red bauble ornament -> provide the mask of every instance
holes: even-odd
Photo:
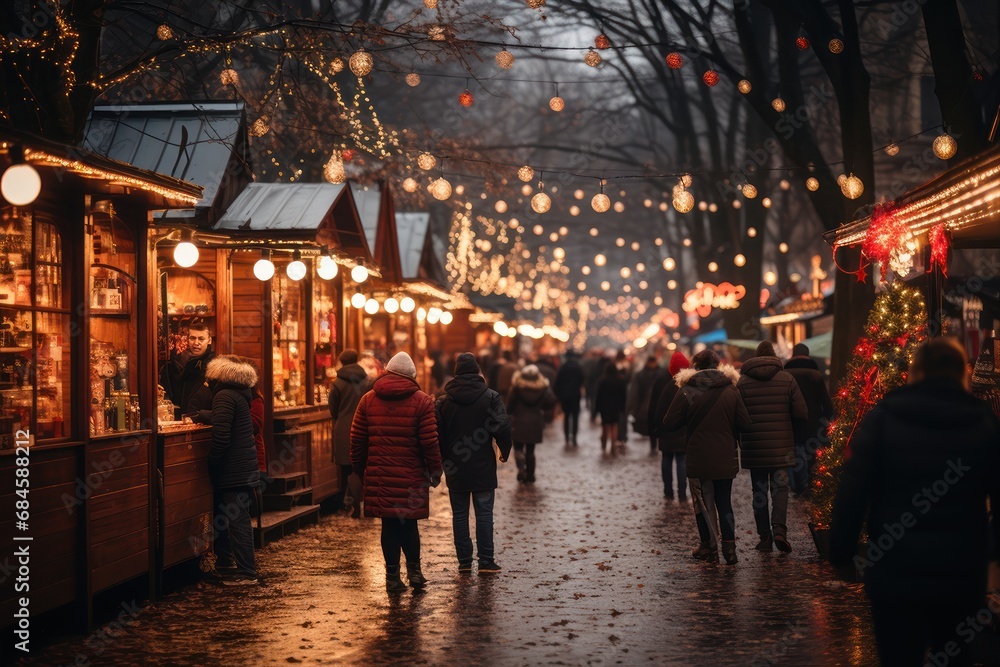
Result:
[[[474,102],[474,97],[472,93],[467,89],[458,96],[458,100],[461,106],[465,107],[469,107],[473,106]]]
[[[805,50],[809,48],[810,44],[809,40],[804,36],[799,36],[795,42],[797,47],[801,50]]]
[[[719,80],[719,74],[714,70],[707,70],[703,75],[703,80],[706,85],[713,87],[718,84]]]
[[[669,68],[674,69],[680,69],[683,64],[683,58],[678,52],[672,52],[667,55],[665,59],[667,64]]]
[[[354,158],[355,153],[353,149],[344,149],[341,154],[344,161],[350,161]]]
[[[604,50],[610,47],[610,39],[603,33],[598,35],[595,39],[595,47],[600,50]]]

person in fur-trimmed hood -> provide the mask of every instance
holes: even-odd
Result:
[[[770,552],[775,544],[781,552],[789,553],[792,549],[787,539],[786,522],[789,486],[788,470],[795,460],[795,421],[808,419],[809,411],[798,384],[793,376],[785,371],[770,342],[764,341],[758,345],[755,356],[741,366],[738,387],[753,422],[751,429],[743,434],[741,439],[742,467],[751,471],[755,522],[760,540],[755,549]],[[768,517],[768,493],[770,489],[772,512]]]
[[[212,440],[208,456],[208,466],[215,493],[215,526],[217,530],[214,546],[218,558],[217,569],[224,571],[234,567],[234,574],[220,580],[227,585],[243,585],[257,583],[252,526],[250,514],[250,499],[259,482],[259,471],[251,411],[253,398],[252,388],[257,384],[257,374],[252,364],[237,355],[220,355],[211,360],[206,367],[205,378],[212,395],[212,409],[208,421],[212,426]]]
[[[541,374],[537,366],[530,364],[513,376],[512,385],[507,402],[507,411],[511,421],[516,463],[519,471],[517,481],[530,483],[534,482],[535,460],[535,445],[542,441],[545,424],[545,412],[553,408],[557,400],[551,388],[548,379]]]
[[[664,426],[667,431],[687,430],[686,466],[701,543],[692,553],[693,557],[705,560],[717,559],[718,547],[717,533],[721,532],[723,554],[728,564],[737,563],[735,541],[735,519],[731,502],[732,482],[738,472],[737,440],[740,432],[751,428],[751,420],[736,385],[740,374],[729,365],[721,365],[718,355],[710,350],[704,350],[692,357],[693,368],[679,370],[674,378],[679,390],[664,418]]]

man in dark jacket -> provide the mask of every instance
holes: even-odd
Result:
[[[350,491],[352,518],[360,518],[361,488],[360,478],[352,475],[350,431],[354,416],[362,396],[371,389],[371,383],[364,368],[358,364],[358,352],[353,349],[345,349],[339,356],[339,360],[342,365],[332,386],[329,395],[329,408],[333,422],[333,450],[334,462],[340,467],[341,473],[340,491],[336,494],[335,507],[345,506],[346,492]]]
[[[1000,542],[1000,528],[996,515],[1000,502],[1000,424],[985,404],[969,394],[965,350],[954,338],[933,338],[915,352],[907,385],[891,392],[868,413],[851,440],[834,506],[831,528],[831,563],[841,568],[853,564],[864,572],[881,662],[885,665],[924,665],[924,648],[931,647],[930,665],[973,664],[968,649],[991,615],[984,599],[987,584],[988,544],[987,495],[994,512],[994,538]],[[870,539],[864,557],[857,554],[857,539],[864,522]]]
[[[187,338],[188,346],[184,352],[172,356],[160,372],[159,383],[164,389],[168,398],[176,406],[179,415],[188,415],[212,408],[212,394],[205,386],[206,372],[207,366],[215,356],[212,346],[212,337],[206,325],[201,322],[190,325]]]
[[[462,353],[457,358],[454,377],[445,387],[445,395],[436,400],[436,408],[440,445],[453,515],[453,532],[460,573],[472,572],[473,546],[469,531],[469,507],[471,498],[476,518],[476,537],[480,573],[495,573],[501,570],[494,560],[493,511],[495,491],[498,485],[496,458],[492,444],[495,439],[500,451],[500,460],[505,463],[512,449],[511,428],[500,394],[487,387],[475,357],[470,353]]]
[[[808,421],[795,423],[795,461],[790,470],[791,489],[796,494],[803,494],[808,492],[811,482],[811,474],[816,458],[816,450],[827,441],[827,430],[833,414],[833,409],[825,378],[819,370],[818,364],[809,356],[809,347],[800,343],[793,347],[793,356],[785,363],[784,368],[796,381],[808,408]]]
[[[788,498],[788,469],[794,461],[794,420],[808,419],[808,409],[795,379],[783,370],[770,342],[764,341],[757,346],[756,356],[743,364],[738,387],[752,421],[751,428],[743,432],[741,438],[741,454],[742,468],[750,470],[753,489],[753,507],[757,530],[760,540],[755,549],[769,552],[776,544],[780,551],[787,553],[792,550],[787,538],[786,521]],[[768,492],[769,488],[773,509],[768,520]]]
[[[208,468],[213,483],[215,499],[214,546],[220,570],[225,571],[236,565],[233,574],[222,579],[222,583],[229,585],[257,584],[252,526],[250,514],[250,498],[256,491],[259,480],[259,471],[250,408],[253,399],[252,388],[257,384],[257,375],[253,366],[235,355],[220,355],[209,363],[205,372],[205,378],[213,397],[211,409],[212,440],[208,456]]]
[[[571,350],[566,353],[565,361],[558,371],[554,385],[554,392],[560,403],[564,416],[564,433],[566,446],[576,447],[580,413],[581,409],[580,403],[584,381],[584,375],[582,367],[575,352]]]
[[[648,421],[649,411],[649,405],[651,401],[653,386],[660,377],[667,374],[666,370],[661,368],[655,356],[650,355],[646,360],[643,368],[634,375],[629,392],[629,401],[628,412],[633,417],[636,433],[646,436],[651,436],[651,426]],[[651,455],[657,451],[655,438],[650,437]]]

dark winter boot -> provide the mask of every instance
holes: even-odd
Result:
[[[735,541],[722,541],[722,553],[727,564],[732,565],[737,563],[738,559],[736,551],[736,545]]]
[[[717,551],[711,547],[710,543],[706,541],[702,541],[697,548],[692,551],[692,557],[699,560],[713,560],[717,558]]]
[[[765,535],[760,537],[760,541],[758,543],[755,547],[756,550],[765,552],[769,552],[773,550],[774,541],[771,535]]]
[[[407,586],[400,580],[400,570],[399,566],[392,567],[388,566],[386,568],[386,589],[388,593],[400,593],[408,590]]]
[[[413,563],[407,562],[407,573],[410,586],[417,589],[422,588],[427,584],[427,579],[422,575],[420,563]]]

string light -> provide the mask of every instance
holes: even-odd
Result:
[[[417,164],[420,169],[428,171],[434,168],[437,164],[437,160],[434,155],[425,152],[420,154],[417,159]]]
[[[750,93],[752,89],[752,84],[747,79],[743,79],[738,82],[737,87],[740,93],[745,95]]]
[[[840,54],[844,49],[844,45],[843,41],[837,38],[834,38],[829,41],[828,46],[829,51],[834,54]]]
[[[586,53],[584,57],[584,61],[588,66],[593,67],[598,67],[602,63],[602,59],[598,52],[593,49],[591,46]]]
[[[527,165],[523,165],[525,166],[520,167],[517,173],[518,178],[522,181],[529,182],[533,179],[535,174],[534,169]]]
[[[420,75],[416,72],[411,72],[405,75],[405,82],[411,87],[416,87],[421,83],[421,79]]]
[[[675,52],[671,52],[665,57],[665,61],[668,67],[672,69],[676,70],[681,68],[683,64],[683,59],[680,54]]]
[[[852,200],[860,197],[864,190],[864,186],[862,180],[851,173],[844,181],[841,187],[843,195]]]
[[[712,87],[716,86],[719,82],[719,74],[714,70],[707,70],[702,77],[703,81],[707,86]]]
[[[474,104],[474,97],[472,93],[466,88],[462,93],[459,94],[458,99],[461,106],[466,107],[472,107]]]
[[[415,192],[419,186],[417,182],[412,177],[407,177],[402,184],[404,191],[411,193]]]
[[[814,177],[809,177],[806,181],[806,186],[809,191],[817,191],[819,188],[819,181]]]
[[[334,151],[330,158],[324,166],[323,171],[325,179],[329,182],[335,184],[345,183],[346,175],[342,158],[340,151]]]
[[[552,111],[556,112],[560,112],[564,110],[565,106],[565,101],[561,96],[556,95],[549,100],[549,106]]]
[[[350,69],[357,77],[364,77],[370,74],[373,68],[374,62],[371,54],[362,47],[350,56],[349,63]]]
[[[495,57],[495,61],[500,68],[506,70],[510,69],[514,65],[514,55],[504,48],[504,49],[497,53]]]
[[[898,154],[899,150],[899,146],[895,143],[891,143],[884,148],[885,153],[890,156],[894,156]]]
[[[602,213],[608,211],[611,205],[610,198],[604,194],[602,189],[602,191],[594,196],[591,201],[592,208],[595,212]]]
[[[756,187],[749,183],[745,183],[741,189],[742,193],[746,198],[751,199],[755,198],[757,196],[758,192]]]
[[[786,109],[786,103],[780,96],[773,99],[771,103],[772,108],[777,112],[780,113],[784,112]]]
[[[956,154],[958,147],[956,140],[945,132],[934,139],[932,146],[933,152],[939,159],[946,160],[950,159]]]
[[[452,187],[449,181],[443,178],[443,176],[435,180],[428,186],[428,190],[433,197],[438,200],[444,201],[450,198],[452,194]]]

